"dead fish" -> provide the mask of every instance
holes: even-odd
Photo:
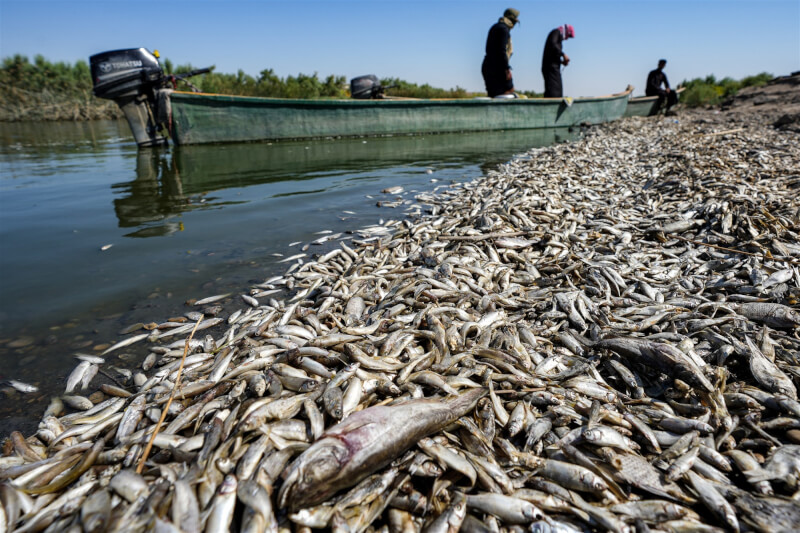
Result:
[[[792,380],[761,352],[750,339],[751,338],[745,337],[746,343],[749,350],[750,360],[750,370],[757,381],[769,391],[781,394],[787,396],[793,400],[797,400],[797,392]]]
[[[125,347],[145,339],[152,335],[149,333],[144,333],[146,334],[141,334],[130,337],[113,345],[102,352],[103,355],[105,355],[120,348]]]
[[[16,380],[6,380],[7,384],[16,390],[23,393],[31,393],[36,392],[40,389],[38,387]]]
[[[595,349],[605,348],[623,356],[650,366],[670,375],[674,375],[695,386],[699,387],[708,392],[713,392],[714,388],[703,374],[701,369],[676,348],[668,344],[630,337],[622,337],[601,340],[594,344]]]
[[[750,303],[727,303],[726,305],[730,307],[743,316],[772,327],[781,328],[790,328],[800,325],[800,313],[789,307],[778,303],[758,302]]]
[[[307,450],[300,455],[288,468],[285,479],[278,496],[279,505],[294,510],[320,503],[339,490],[353,485],[368,475],[383,467],[422,438],[442,428],[474,408],[477,401],[487,393],[486,389],[473,389],[449,400],[426,399],[410,401],[393,406],[375,406],[354,413],[344,421],[329,429]]]
[[[232,293],[223,293],[225,294],[220,294],[212,296],[207,297],[196,301],[193,305],[205,305],[219,301],[229,297]]]

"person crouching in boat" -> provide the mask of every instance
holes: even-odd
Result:
[[[488,96],[493,98],[498,96],[515,97],[512,73],[509,61],[513,51],[510,30],[518,23],[519,11],[508,7],[498,22],[491,27],[487,36],[485,55],[481,68]]]
[[[561,72],[561,65],[567,66],[571,60],[563,51],[562,46],[562,42],[570,38],[574,38],[575,34],[573,26],[565,23],[564,25],[552,30],[547,37],[544,49],[542,63],[542,72],[545,86],[544,97],[551,97],[558,98],[563,97],[563,92]]]
[[[660,110],[666,100],[666,104],[665,114],[671,114],[670,108],[677,103],[678,98],[676,92],[671,89],[668,81],[666,75],[663,70],[667,62],[665,59],[660,59],[657,68],[653,70],[648,74],[646,86],[646,96],[658,96],[657,110]]]

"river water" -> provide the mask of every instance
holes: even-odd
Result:
[[[99,121],[86,123],[0,124],[0,398],[0,437],[15,429],[31,433],[50,397],[63,392],[66,378],[76,364],[75,353],[96,353],[121,338],[121,330],[137,323],[160,322],[192,310],[184,302],[220,293],[244,293],[251,284],[284,272],[290,263],[278,263],[328,232],[344,234],[391,219],[403,219],[407,205],[386,206],[414,200],[414,194],[452,183],[479,178],[485,171],[535,146],[570,140],[581,133],[564,130],[538,130],[201,146],[138,150],[125,122]],[[132,368],[145,354],[133,348],[106,358],[104,370],[113,375],[112,366]],[[38,392],[21,394],[6,384],[12,379],[38,386]],[[400,196],[380,192],[392,186],[404,187]],[[310,246],[305,253],[322,253],[324,246]],[[98,374],[90,391],[107,378]]]

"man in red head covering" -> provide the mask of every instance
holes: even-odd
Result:
[[[563,97],[563,93],[561,73],[560,69],[562,64],[565,66],[569,64],[570,58],[562,51],[562,41],[575,37],[574,26],[567,24],[552,30],[548,35],[545,44],[542,62],[542,71],[545,87],[544,97]]]

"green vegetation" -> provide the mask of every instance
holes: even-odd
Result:
[[[264,69],[256,79],[240,70],[235,74],[223,74],[214,72],[190,78],[187,81],[202,92],[246,96],[293,98],[299,98],[346,97],[346,81],[344,76],[328,76],[325,80],[320,80],[315,72],[313,75],[300,74],[283,79],[276,75],[272,69]],[[192,65],[180,66],[172,70],[170,62],[165,60],[164,65],[165,73],[180,74],[193,70]]]
[[[683,82],[682,85],[687,88],[680,96],[681,103],[689,107],[716,105],[733,96],[741,89],[752,86],[762,86],[774,78],[772,74],[762,73],[754,76],[749,76],[737,81],[728,77],[718,80],[712,75]]]
[[[121,117],[121,113],[114,102],[93,97],[89,65],[84,61],[78,61],[73,65],[61,62],[51,63],[39,54],[32,63],[23,55],[3,58],[0,70],[0,121],[45,120],[86,120]],[[349,82],[344,76],[330,75],[323,79],[318,78],[317,73],[310,75],[302,74],[281,78],[271,69],[264,69],[257,78],[239,71],[235,74],[211,73],[190,78],[187,82],[203,92],[235,95],[292,98],[345,98],[349,96]],[[745,87],[763,85],[773,78],[772,74],[763,73],[737,81],[727,77],[718,81],[713,75],[682,82],[686,89],[681,96],[681,102],[690,107],[719,104]],[[448,89],[435,88],[427,84],[419,85],[394,78],[381,79],[387,96],[422,98],[459,98],[479,96],[459,87]],[[162,59],[162,65],[166,74],[181,74],[193,69],[192,65],[174,66],[170,60]],[[526,97],[537,97],[542,95],[529,91],[521,91]]]
[[[394,78],[386,78],[380,80],[381,85],[388,88],[384,93],[389,96],[432,99],[441,98],[461,98],[473,96],[475,95],[469,92],[464,89],[459,87],[447,90],[433,87],[427,84],[419,85]]]
[[[96,99],[91,92],[92,84],[89,67],[85,61],[79,61],[72,65],[63,62],[53,63],[46,60],[40,55],[36,56],[32,64],[27,57],[16,55],[3,59],[0,71],[0,121],[43,120],[88,120],[121,116],[116,103]]]
[[[121,112],[113,101],[95,98],[92,92],[92,83],[89,66],[86,61],[78,61],[73,65],[61,62],[51,63],[39,54],[31,63],[27,57],[16,55],[3,59],[0,69],[0,121],[86,120],[122,117]],[[345,76],[330,75],[321,80],[317,75],[300,74],[281,78],[271,69],[264,69],[257,78],[240,71],[233,75],[213,72],[188,79],[189,85],[179,83],[179,88],[187,89],[191,86],[203,92],[235,95],[288,98],[349,98],[349,83]],[[424,98],[441,98],[468,97],[473,95],[461,88],[446,90],[424,85],[419,85],[392,78],[381,80],[382,85],[391,87],[385,94],[393,96]],[[170,59],[162,59],[161,64],[166,74],[182,74],[194,69],[191,65],[174,66]]]
[[[528,98],[540,98],[544,96],[543,92],[541,93],[533,91],[515,91],[519,94],[523,95]]]
[[[240,70],[236,75],[212,73],[189,79],[191,83],[203,92],[234,95],[304,99],[313,98],[349,98],[349,81],[343,76],[329,76],[323,80],[317,79],[317,74],[311,75],[300,74],[283,79],[276,75],[272,69],[264,69],[256,79]],[[433,87],[427,84],[419,85],[394,78],[380,79],[381,85],[388,88],[384,91],[387,96],[422,98],[461,98],[471,96],[466,90],[459,87],[447,90]],[[191,65],[177,67],[174,72],[170,70],[171,66],[167,60],[164,71],[178,74],[194,70]]]

